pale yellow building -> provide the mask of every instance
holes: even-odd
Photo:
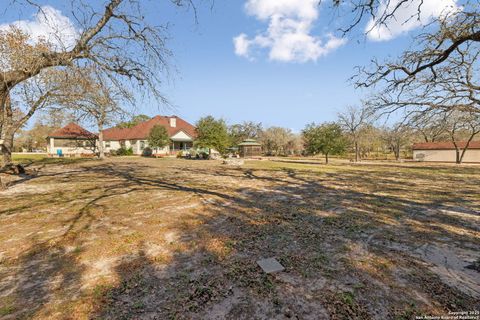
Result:
[[[415,143],[412,148],[413,152],[413,159],[417,161],[438,162],[456,162],[456,150],[453,142],[430,142],[426,143]],[[480,141],[473,141],[470,142],[463,158],[463,163],[480,163]],[[457,143],[460,153],[462,152],[467,142],[463,141]]]
[[[47,138],[48,143],[47,146],[47,151],[50,156],[57,156],[61,157],[64,156],[73,157],[90,156],[95,155],[97,148],[97,135],[92,133],[78,125],[74,123],[70,123],[63,128],[52,131]]]

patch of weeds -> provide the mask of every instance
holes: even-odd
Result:
[[[335,292],[328,290],[321,295],[322,303],[330,315],[330,319],[371,319],[371,317],[368,313],[365,305],[357,302],[355,296],[352,292]]]
[[[16,308],[13,303],[14,302],[8,301],[5,302],[7,303],[2,303],[2,305],[0,307],[0,316],[6,316],[15,312]]]
[[[323,223],[328,226],[333,226],[333,227],[337,226],[339,218],[330,216],[328,217],[324,217],[323,219]]]
[[[416,303],[411,302],[402,309],[404,310],[398,310],[398,308],[391,313],[394,314],[394,319],[397,320],[407,320],[414,319],[416,315],[420,314],[419,313],[415,304]]]
[[[142,239],[143,235],[142,234],[137,232],[134,232],[124,237],[123,242],[129,244],[137,243],[138,241]]]
[[[343,302],[351,306],[354,304],[354,293],[350,292],[342,292],[341,295]]]
[[[351,237],[357,235],[361,232],[367,228],[365,227],[367,226],[354,223],[349,223],[344,228],[347,233],[348,236]]]
[[[324,277],[328,278],[333,279],[335,278],[337,274],[337,270],[336,270],[332,268],[325,268],[323,269],[322,269],[321,273]]]
[[[265,291],[268,292],[273,292],[275,288],[275,285],[273,281],[272,282],[272,277],[268,275],[264,275],[262,278],[262,282],[261,282]]]
[[[451,287],[443,283],[439,276],[430,272],[425,272],[420,270],[416,270],[409,274],[409,280],[422,288],[424,292],[428,293],[433,301],[437,301],[440,305],[444,306],[448,310],[457,310],[461,309],[465,310],[470,309],[475,309],[478,305],[478,300],[475,299],[467,295],[461,291],[453,287]]]
[[[145,306],[144,302],[143,302],[139,300],[137,301],[135,301],[132,306],[133,309],[140,310],[144,308]]]
[[[224,245],[225,243],[225,245],[229,250],[233,250],[235,246],[236,242],[237,241],[230,240],[226,240],[228,241],[225,241]]]
[[[348,244],[349,243],[343,243],[342,245],[338,247],[338,252],[341,253],[347,253],[352,251],[351,245],[350,247]]]
[[[303,277],[308,278],[317,276],[319,272],[322,272],[329,269],[329,264],[330,260],[326,254],[322,253],[314,253],[305,260],[305,256],[301,256],[297,255],[291,256],[286,263],[286,265],[291,265],[293,269],[298,270]]]
[[[187,307],[189,311],[198,311],[200,307],[211,301],[214,295],[214,291],[211,287],[205,286],[201,284],[197,284],[188,298],[189,302]]]
[[[353,289],[356,290],[360,290],[366,287],[365,286],[363,283],[359,282],[360,283],[356,283],[353,285]]]
[[[210,274],[202,274],[198,279],[190,280],[188,284],[188,294],[184,296],[184,302],[186,309],[192,312],[198,311],[210,302],[218,299],[219,296],[224,296],[228,295],[229,289],[225,286],[221,284],[225,282],[221,278],[217,277],[214,277]]]
[[[313,257],[312,261],[314,265],[318,267],[322,267],[327,264],[329,263],[329,258],[323,253],[318,253]]]
[[[225,268],[227,271],[226,276],[235,282],[239,283],[241,286],[249,288],[258,293],[263,295],[272,293],[275,289],[275,284],[271,275],[265,274],[260,269],[257,265],[248,261],[235,261]]]
[[[212,264],[217,263],[217,259],[216,258],[213,254],[209,252],[205,252],[201,260],[201,265],[205,267],[211,266]]]
[[[109,297],[110,292],[113,287],[112,286],[112,285],[107,284],[103,283],[101,284],[97,284],[92,290],[92,295],[95,300],[101,300],[108,299]]]

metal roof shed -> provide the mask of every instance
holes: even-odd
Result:
[[[262,145],[255,140],[253,139],[246,139],[239,144],[238,145],[239,153],[241,157],[250,157],[261,156],[262,154]]]

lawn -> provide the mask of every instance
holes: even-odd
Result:
[[[406,319],[422,315],[445,315],[450,311],[480,310],[480,167],[384,163],[359,164],[341,163],[325,164],[266,161],[248,161],[241,168],[224,166],[221,162],[172,159],[150,159],[131,157],[73,162],[35,160],[28,168],[38,168],[34,176],[21,178],[0,194],[0,318],[7,319]],[[285,267],[285,271],[267,275],[256,264],[257,259],[275,257]]]

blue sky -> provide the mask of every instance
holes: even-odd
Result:
[[[365,93],[354,89],[347,81],[353,75],[355,66],[368,64],[373,56],[380,57],[395,56],[410,43],[411,38],[408,34],[387,42],[372,42],[359,35],[345,45],[315,61],[309,61],[305,63],[270,61],[266,53],[258,55],[254,61],[235,55],[234,51],[233,38],[243,32],[254,33],[265,28],[265,23],[260,22],[246,14],[244,8],[245,1],[217,2],[213,11],[206,9],[200,11],[198,25],[192,24],[192,14],[177,15],[171,33],[175,37],[170,41],[171,47],[175,54],[175,64],[179,71],[172,86],[166,87],[164,91],[178,108],[175,113],[191,121],[208,114],[224,118],[229,122],[233,123],[249,120],[260,122],[267,126],[276,125],[290,128],[298,132],[309,122],[335,121],[337,111],[350,104],[359,104]],[[320,20],[318,30],[323,27]]]
[[[411,44],[412,37],[420,28],[394,25],[387,41],[374,41],[362,35],[365,24],[342,40],[336,31],[344,19],[334,18],[326,5],[316,6],[313,12],[310,6],[311,0],[253,0],[231,0],[227,1],[216,1],[212,9],[207,0],[198,5],[198,24],[194,20],[193,10],[177,9],[166,1],[159,2],[149,1],[147,18],[153,22],[170,22],[168,44],[173,53],[171,74],[161,89],[176,108],[172,110],[148,101],[140,102],[136,112],[150,115],[161,114],[176,114],[193,123],[203,116],[208,115],[225,118],[230,124],[249,120],[261,122],[266,126],[283,126],[299,132],[307,123],[335,120],[336,113],[347,105],[357,105],[368,93],[354,89],[347,81],[353,74],[355,66],[368,65],[373,56],[380,59],[397,56]],[[292,47],[278,46],[277,37],[283,37],[278,33],[289,32],[289,27],[278,26],[272,17],[276,15],[299,25],[301,42],[294,42],[293,47],[303,49],[293,52],[299,56],[291,58]],[[23,19],[32,19],[32,12],[7,11],[0,23],[4,24]],[[249,50],[242,55],[237,54],[233,39],[242,35]],[[347,43],[330,50],[324,48],[331,37]],[[44,1],[68,16],[68,9],[63,7],[61,1]],[[282,56],[272,59],[277,48]],[[296,6],[304,6],[305,11],[297,12]],[[455,4],[455,0],[438,0],[442,2]],[[434,6],[438,7],[437,0],[429,0]],[[283,2],[287,7],[276,6]],[[379,35],[383,30],[376,30]]]

